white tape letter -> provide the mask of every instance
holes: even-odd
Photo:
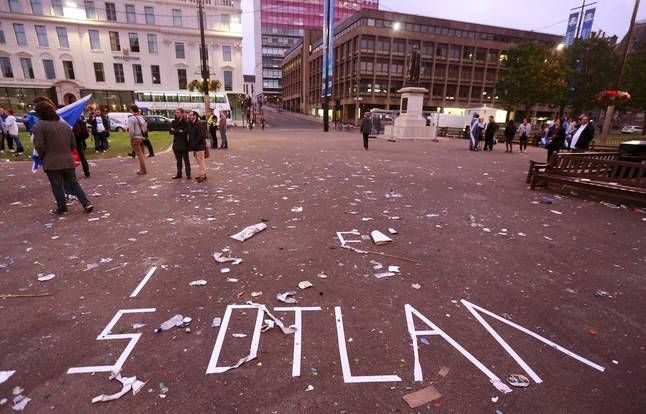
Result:
[[[398,375],[386,375],[364,376],[353,376],[351,373],[347,351],[341,308],[338,306],[335,307],[335,314],[338,340],[339,350],[343,375],[345,383],[358,383],[381,382],[398,382],[402,380]]]
[[[142,334],[140,333],[124,334],[110,334],[111,330],[121,317],[123,314],[140,313],[155,312],[156,308],[144,308],[142,309],[127,309],[118,311],[110,322],[97,337],[96,340],[105,340],[130,339],[130,341],[114,365],[76,367],[68,369],[67,373],[70,374],[84,373],[103,372],[119,372],[129,355],[140,338]]]
[[[293,362],[292,377],[299,377],[301,372],[300,368],[301,364],[302,333],[302,311],[320,311],[321,307],[278,307],[273,310],[279,312],[295,311],[295,320],[294,325],[296,329],[294,339]]]

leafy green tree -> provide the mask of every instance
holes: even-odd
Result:
[[[630,54],[627,61],[622,83],[619,88],[630,93],[632,98],[630,102],[626,105],[634,110],[646,112],[646,45],[642,45]],[[646,128],[646,120],[643,127]]]
[[[619,64],[619,58],[615,50],[616,38],[602,38],[594,35],[587,39],[578,39],[563,52],[563,64],[572,74],[569,84],[568,102],[571,106],[575,114],[587,110],[600,107],[595,98],[599,92],[617,86],[615,85]]]
[[[508,50],[507,59],[503,62],[506,70],[495,88],[506,109],[513,110],[519,107],[524,107],[526,113],[528,114],[532,106],[538,104],[560,104],[564,99],[567,84],[566,80],[568,72],[566,66],[562,63],[560,54],[553,48],[545,44],[534,42],[523,42]]]

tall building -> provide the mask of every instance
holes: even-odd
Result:
[[[324,0],[254,0],[254,31],[256,88],[257,93],[262,93],[268,99],[274,99],[281,96],[282,91],[282,66],[283,54],[301,40],[305,30],[323,30],[323,8]],[[350,16],[360,9],[379,9],[379,0],[335,0],[335,23],[340,21]]]
[[[504,74],[504,62],[508,48],[522,41],[536,41],[555,46],[562,41],[562,36],[406,14],[364,9],[336,25],[334,43],[333,98],[331,107],[336,109],[336,118],[344,122],[356,122],[362,113],[373,108],[398,111],[400,104],[399,90],[403,87],[408,55],[416,48],[421,56],[420,85],[428,90],[424,100],[424,111],[434,111],[439,107],[460,110],[484,105],[501,106],[496,89],[497,80]],[[319,34],[306,33],[303,41],[286,53],[283,65],[283,108],[294,111],[322,115],[321,92],[322,40]],[[550,108],[535,107],[536,111],[550,113]]]
[[[154,112],[167,112],[180,105],[197,108],[201,99],[198,92],[192,93],[188,90],[190,81],[201,78],[199,19],[195,0],[7,0],[0,2],[0,106],[25,112],[36,95],[48,95],[57,103],[64,104],[92,92],[95,104],[111,111],[123,111],[134,101]],[[206,38],[211,79],[222,81],[222,92],[242,92],[242,49],[241,9],[239,0],[205,0]]]

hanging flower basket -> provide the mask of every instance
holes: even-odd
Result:
[[[626,103],[630,101],[631,97],[629,93],[625,91],[619,91],[611,90],[609,91],[603,91],[598,94],[596,98],[597,103],[603,106],[614,106]]]

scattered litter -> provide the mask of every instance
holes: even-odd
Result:
[[[484,232],[489,233],[491,232],[491,229],[485,227],[485,228],[482,229]]]
[[[545,239],[549,241],[552,241],[553,239],[547,236],[543,236],[544,238]]]
[[[433,386],[429,386],[418,391],[405,395],[403,398],[409,406],[411,408],[416,408],[438,399],[442,397],[438,390]]]
[[[263,294],[262,291],[256,291],[251,293],[251,297],[254,298],[261,296]]]
[[[220,317],[215,317],[212,322],[212,327],[219,327],[221,325],[221,321],[222,321]]]
[[[517,234],[522,237],[526,237],[528,235],[524,234],[526,233],[520,232]]]
[[[373,265],[373,269],[375,270],[379,270],[383,268],[383,264],[374,260],[372,260],[369,262]]]
[[[219,271],[222,273],[226,273],[230,272],[230,268],[225,268],[227,267],[223,268]]]
[[[299,213],[303,212],[303,207],[301,206],[297,207],[294,207],[290,210],[295,213]]]
[[[365,222],[373,220],[372,218],[362,218],[362,221]]]
[[[238,338],[243,338],[247,336],[247,334],[237,333],[232,334],[233,337]]]
[[[548,197],[544,197],[540,202],[540,203],[545,204],[553,204],[555,200],[554,198]]]
[[[12,394],[15,396],[23,393],[24,392],[24,388],[20,387],[21,386],[17,386],[13,388]]]
[[[55,274],[53,273],[48,274],[44,275],[42,273],[38,275],[38,281],[41,282],[45,282],[53,279],[54,277],[55,279]]]
[[[320,273],[316,276],[322,279],[326,279],[328,277],[327,275],[323,273]]]
[[[14,396],[12,409],[15,411],[23,411],[31,400],[31,399],[20,394],[15,397]]]
[[[136,376],[130,377],[122,377],[120,373],[116,373],[116,377],[113,373],[109,378],[110,380],[115,379],[119,381],[122,385],[122,389],[118,392],[109,396],[104,394],[97,396],[92,399],[92,403],[105,402],[115,400],[120,398],[131,390],[134,396],[144,387],[146,383],[139,380],[138,381]]]
[[[385,198],[400,198],[403,196],[399,193],[397,193],[392,190],[390,192],[385,194]]]
[[[438,375],[442,377],[446,377],[450,371],[451,370],[447,367],[443,367],[439,370]]]
[[[297,295],[295,291],[288,291],[286,292],[277,294],[276,297],[279,301],[290,304],[297,303],[297,300],[291,296]],[[300,283],[299,286],[300,288]]]
[[[609,293],[609,292],[602,290],[597,290],[594,294],[595,297],[611,297]]]
[[[399,273],[400,273],[400,269],[399,266],[395,266],[391,265],[392,266],[388,266],[388,272]]]
[[[230,237],[234,239],[242,242],[252,237],[256,234],[266,229],[267,225],[263,223],[257,223],[259,224],[252,225],[247,227],[238,233],[231,236]]]
[[[238,282],[238,279],[236,278],[227,278],[226,282],[227,280],[227,282],[236,283]]]
[[[559,211],[555,210],[550,210],[550,212],[552,212],[554,214],[558,215],[562,215],[563,213]]]
[[[86,269],[83,271],[88,271],[94,269],[98,267],[98,264],[96,263],[89,263],[86,265]]]
[[[89,218],[88,221],[89,222],[97,221],[101,218],[95,217],[93,218]]]
[[[575,290],[571,288],[566,288],[565,291],[572,294],[576,294],[579,293]]]
[[[379,279],[388,277],[395,276],[395,273],[391,272],[382,272],[384,273],[379,273],[374,275],[375,277]]]
[[[420,338],[420,342],[426,345],[430,345],[430,341],[426,338]]]
[[[499,398],[497,395],[496,397],[492,397],[491,400],[493,403],[497,403],[499,399]]]
[[[388,232],[391,234],[396,235],[394,234],[398,234],[397,230],[396,230],[393,228],[388,228]]]
[[[616,360],[612,360],[612,363],[616,365],[617,365],[620,363]]]
[[[189,283],[189,286],[203,286],[207,284],[207,281],[203,279],[199,279],[201,280],[196,280]]]
[[[230,256],[224,257],[224,256],[223,252],[217,252],[213,254],[213,256],[214,260],[219,263],[234,262],[232,263],[236,265],[241,263],[243,259],[228,257]]]
[[[314,388],[312,385],[308,385],[306,389],[305,388],[306,393],[307,391],[311,391],[315,389]]]
[[[146,326],[146,324],[142,323],[136,323],[132,325],[132,328],[135,329],[140,329]]]
[[[507,382],[511,385],[515,387],[520,387],[524,388],[529,387],[530,383],[529,379],[525,376],[521,374],[512,374],[507,377]]]
[[[490,380],[490,381],[496,389],[505,394],[512,392],[512,389],[504,383],[497,378],[495,378]]]
[[[376,245],[380,245],[388,243],[393,241],[389,237],[377,230],[373,230],[370,235],[373,241]]]
[[[174,327],[183,327],[187,325],[192,320],[189,316],[185,318],[182,314],[176,314],[171,318],[163,323],[157,328],[156,328],[154,332],[157,333],[168,330]]]
[[[16,371],[14,370],[10,371],[0,371],[0,384],[1,384],[7,381]]]
[[[440,217],[440,215],[439,214],[431,213],[430,214],[426,214],[425,218],[433,218]]]
[[[418,290],[421,289],[421,285],[417,283],[415,283],[411,285],[411,287]]]
[[[311,282],[307,281],[302,281],[298,283],[298,286],[300,289],[304,289],[312,287],[313,285]]]

